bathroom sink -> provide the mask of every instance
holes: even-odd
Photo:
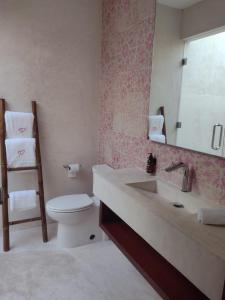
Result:
[[[106,170],[101,169],[94,174],[94,184],[93,189],[94,193],[102,202],[106,206],[129,226],[143,239],[180,272],[187,278],[209,298],[214,300],[221,299],[221,296],[224,284],[225,268],[225,231],[224,227],[212,226],[206,226],[199,223],[196,214],[198,208],[215,206],[215,201],[211,203],[196,191],[186,192],[181,192],[181,185],[175,186],[156,176],[149,176],[145,171],[135,168],[126,168],[128,169]],[[121,238],[121,232],[118,228],[116,223],[109,221],[107,225]],[[183,208],[174,207],[174,202],[178,202],[182,204]]]
[[[127,185],[132,187],[138,189],[145,191],[147,191],[153,193],[157,193],[158,191],[157,186],[158,188],[157,180],[153,180],[149,181],[141,182],[127,183]]]
[[[199,208],[206,207],[211,207],[210,203],[206,203],[206,201],[200,198],[196,198],[193,194],[189,192],[187,193],[183,192],[176,187],[160,179],[157,178],[152,180],[146,181],[126,183],[126,185],[134,189],[143,195],[151,199],[158,201],[169,203],[175,208],[179,209],[184,208],[187,212],[192,214],[196,214]]]
[[[137,191],[143,195],[147,196],[150,199],[160,200],[168,203],[168,202],[172,204],[176,203],[177,204],[182,204],[179,206],[184,207],[183,199],[183,195],[179,193],[178,189],[177,192],[175,188],[159,179],[154,179],[154,180],[138,182],[127,183],[127,185],[133,188]]]

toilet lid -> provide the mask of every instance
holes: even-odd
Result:
[[[92,206],[94,202],[93,201],[87,194],[73,194],[75,195],[70,195],[62,196],[54,198],[47,202],[47,209],[56,212],[68,212],[79,211],[87,209],[91,206]]]

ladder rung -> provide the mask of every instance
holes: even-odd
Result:
[[[41,217],[36,217],[34,218],[25,219],[19,220],[11,221],[10,220],[9,225],[15,225],[24,223],[36,221],[41,220]]]
[[[38,168],[38,166],[35,166],[31,167],[23,167],[11,168],[7,168],[7,171],[10,171],[8,172],[13,171],[22,171],[37,170]]]

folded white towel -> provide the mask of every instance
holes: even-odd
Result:
[[[149,138],[151,134],[157,135],[155,134],[160,135],[162,134],[162,132],[164,121],[164,117],[161,115],[151,115],[153,116],[149,116]]]
[[[6,133],[7,138],[31,138],[33,135],[33,123],[34,117],[33,113],[29,113],[17,112],[6,111],[5,113]]]
[[[34,190],[27,190],[23,191],[9,192],[9,207],[11,211],[16,211],[14,210],[21,211],[35,208],[37,205],[37,198],[36,191]]]
[[[7,139],[5,140],[7,159],[7,163],[8,167],[14,167],[12,168],[21,167],[31,167],[36,165],[35,148],[35,139],[33,138],[24,138],[20,139]]]
[[[219,225],[225,225],[225,208],[202,208],[200,209],[199,209],[197,214],[197,218],[199,222],[204,224]]]
[[[166,135],[160,134],[151,134],[150,136],[150,140],[153,141],[161,143],[164,143],[164,145],[166,141],[165,136]]]

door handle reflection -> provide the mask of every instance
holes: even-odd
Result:
[[[211,148],[214,150],[219,150],[221,148],[222,144],[223,129],[223,125],[221,124],[215,124],[213,127],[212,141]],[[215,144],[215,141],[216,129],[219,128],[220,128],[220,131],[219,142],[216,146]]]

